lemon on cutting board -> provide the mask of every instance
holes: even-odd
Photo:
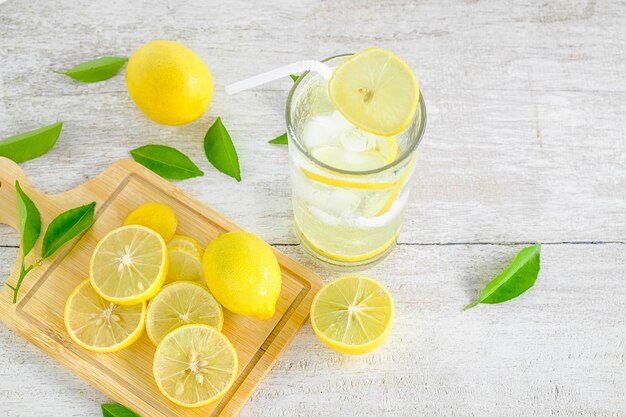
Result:
[[[315,333],[327,346],[340,353],[353,354],[361,354],[370,352],[379,346],[387,339],[392,326],[394,314],[394,307],[392,298],[388,291],[378,282],[372,278],[362,275],[349,275],[335,279],[326,285],[316,294],[311,307],[310,316],[311,324]]]
[[[211,403],[222,397],[230,388],[236,379],[238,368],[238,356],[233,346],[227,338],[213,327],[206,325],[192,325],[182,326],[166,335],[159,344],[155,353],[153,365],[153,372],[158,388],[165,397],[176,404],[185,407],[200,407]]]
[[[160,291],[151,301],[148,307],[146,323],[147,334],[151,341],[156,345],[171,331],[188,324],[202,324],[209,325],[221,332],[224,318],[221,307],[207,289],[193,282],[176,282],[163,287]]]
[[[419,100],[419,88],[417,80],[408,64],[395,54],[383,48],[375,47],[366,49],[349,57],[334,70],[328,84],[328,90],[330,98],[336,109],[350,122],[365,131],[381,136],[392,136],[398,134],[408,126],[416,113]]]
[[[90,261],[89,272],[91,283],[95,291],[105,299],[113,303],[124,305],[130,305],[143,302],[153,297],[160,289],[165,281],[169,268],[169,260],[167,247],[161,235],[149,228],[137,225],[128,225],[113,230],[100,240],[95,249]]]
[[[116,352],[129,346],[137,340],[143,332],[146,315],[146,302],[127,306],[117,305],[102,298],[92,287],[88,279],[77,286],[67,300],[64,315],[65,326],[72,340],[82,347],[91,351],[107,353]]]
[[[280,294],[282,282],[280,267],[276,258],[270,246],[258,237],[242,230],[221,235],[209,243],[205,251],[203,262],[203,268],[208,287],[218,302],[231,311],[237,314],[257,317],[264,320],[274,316],[276,303]]]
[[[128,215],[124,221],[123,225],[139,225],[144,226],[153,230],[160,234],[166,242],[169,242],[175,234],[178,225],[178,221],[176,216],[172,209],[166,205],[152,202],[141,205],[135,209]]]
[[[202,116],[207,109],[213,96],[213,82],[211,74],[206,65],[196,53],[190,49],[177,42],[164,40],[157,40],[145,44],[133,53],[128,62],[126,70],[126,81],[129,95],[143,113],[149,118],[158,123],[168,125],[180,125],[188,123]]]

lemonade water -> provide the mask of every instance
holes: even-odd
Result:
[[[288,100],[286,113],[289,139],[293,207],[296,227],[306,247],[318,257],[330,263],[356,265],[372,262],[384,256],[393,246],[401,228],[410,190],[410,180],[414,170],[417,151],[425,126],[425,106],[421,97],[415,117],[406,129],[393,137],[378,136],[360,129],[349,122],[335,109],[328,95],[327,81],[317,74],[305,73],[292,89]],[[324,61],[333,68],[348,56],[340,56]]]

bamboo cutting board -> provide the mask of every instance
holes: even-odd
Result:
[[[5,287],[0,294],[0,319],[10,328],[75,372],[113,399],[129,407],[144,417],[197,416],[236,416],[306,319],[314,295],[322,287],[322,281],[316,274],[278,251],[274,250],[281,267],[283,284],[274,317],[267,321],[235,315],[225,310],[224,333],[236,348],[239,358],[239,373],[235,384],[222,399],[211,405],[196,409],[185,409],[170,402],[158,391],[152,375],[152,361],[155,348],[144,333],[140,340],[127,349],[112,354],[92,353],[81,348],[72,342],[63,325],[63,313],[66,300],[74,287],[87,278],[88,262],[97,242],[109,231],[121,225],[128,213],[141,204],[155,202],[166,204],[173,209],[179,220],[178,233],[193,237],[204,247],[221,233],[241,229],[237,225],[192,198],[171,184],[135,162],[126,160],[115,163],[94,179],[68,192],[52,196],[41,194],[30,185],[20,168],[10,160],[0,157],[0,222],[19,230],[19,218],[15,190],[16,179],[41,212],[43,224],[42,231],[55,216],[68,209],[93,201],[97,202],[94,225],[90,230],[65,246],[53,257],[31,272],[24,281],[16,304],[12,305],[12,291]],[[18,258],[6,283],[14,285],[19,274]],[[41,252],[40,242],[28,257],[33,262]]]

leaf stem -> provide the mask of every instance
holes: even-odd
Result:
[[[471,304],[465,307],[463,311],[466,311],[478,305],[479,303],[480,305],[480,299]]]
[[[20,270],[20,275],[18,279],[17,283],[15,287],[9,286],[13,291],[13,304],[16,304],[19,291],[23,281],[27,274],[33,269],[38,266],[38,263],[25,267],[24,260],[23,258]]]

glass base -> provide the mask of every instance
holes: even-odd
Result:
[[[369,258],[352,261],[339,260],[328,256],[323,252],[319,250],[309,243],[308,239],[304,235],[297,226],[293,226],[299,238],[301,246],[304,248],[307,253],[317,260],[324,262],[328,267],[328,264],[338,267],[341,267],[336,269],[358,271],[371,267],[380,262],[394,249],[397,243],[397,234],[384,250]]]

